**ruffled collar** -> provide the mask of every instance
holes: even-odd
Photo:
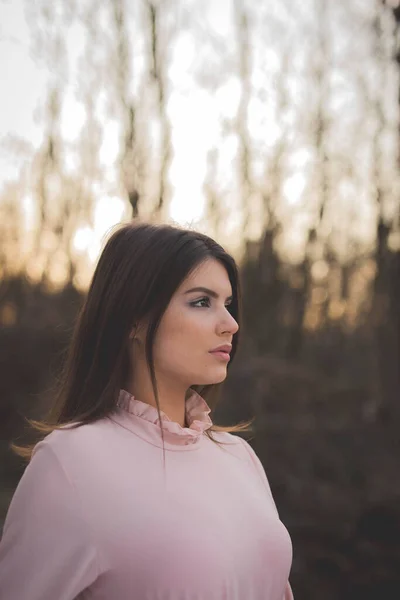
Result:
[[[205,431],[214,424],[209,416],[211,409],[204,399],[193,389],[190,394],[186,400],[186,421],[189,427],[183,427],[178,423],[171,420],[166,413],[160,410],[164,436],[165,448],[174,449],[187,449],[197,447]],[[117,404],[120,415],[125,423],[121,423],[139,436],[162,448],[162,441],[160,421],[157,408],[138,399],[124,389],[120,389]]]

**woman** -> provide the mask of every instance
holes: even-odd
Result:
[[[288,600],[293,597],[288,580],[292,556],[291,540],[277,513],[263,466],[249,444],[233,432],[248,430],[248,423],[231,427],[215,427],[209,415],[238,344],[240,293],[236,262],[215,241],[200,233],[175,226],[134,222],[117,227],[103,250],[78,320],[58,396],[46,422],[30,422],[45,435],[31,448],[12,447],[17,453],[30,459],[9,506],[0,544],[0,598],[6,600],[71,600],[77,598],[99,600],[166,599]]]

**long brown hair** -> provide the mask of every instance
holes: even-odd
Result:
[[[161,422],[160,407],[153,358],[153,343],[160,322],[172,296],[182,282],[200,263],[209,258],[217,259],[226,269],[232,288],[233,296],[229,310],[240,326],[241,316],[241,295],[238,271],[234,258],[210,237],[199,232],[169,224],[156,224],[135,220],[116,227],[102,251],[84,302],[79,313],[61,375],[58,381],[51,407],[44,420],[26,419],[31,427],[42,434],[42,439],[54,430],[68,425],[74,428],[108,416],[115,411],[119,392],[127,380],[129,373],[129,335],[135,324],[146,318],[149,324],[146,339],[145,350],[159,417]],[[191,387],[206,400],[211,409],[215,408],[220,395],[222,383]],[[220,444],[212,435],[213,431],[237,432],[250,430],[254,417],[249,421],[231,426],[213,426],[204,432],[213,442]],[[9,445],[17,455],[29,461],[36,443],[27,446]],[[233,336],[231,358],[228,369],[236,353],[238,342],[238,332]],[[161,424],[164,458],[165,454],[163,429]]]

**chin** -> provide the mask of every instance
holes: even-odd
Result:
[[[210,377],[208,381],[204,382],[209,385],[216,384],[223,382],[226,379],[227,375],[226,370],[223,374],[222,372],[219,376]]]
[[[227,375],[227,371],[226,367],[218,370],[218,372],[216,368],[213,374],[211,373],[207,376],[204,375],[204,372],[200,374],[196,379],[196,382],[190,385],[211,385],[221,383],[226,379]]]
[[[192,385],[196,385],[200,386],[207,385],[211,385],[221,383],[225,380],[227,375],[225,374],[218,376],[210,377],[206,379],[207,378],[201,377],[197,378],[195,383],[190,384]]]

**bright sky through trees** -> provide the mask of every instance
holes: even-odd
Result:
[[[227,240],[235,239],[241,227],[236,155],[239,147],[233,130],[241,99],[240,79],[233,65],[235,30],[234,4],[231,0],[203,1],[201,17],[198,5],[189,1],[195,30],[186,25],[176,38],[168,73],[172,85],[167,110],[172,127],[172,160],[168,175],[171,185],[169,217],[182,223],[201,223],[205,205],[204,182],[207,175],[207,154],[213,147],[218,150],[217,188],[225,198],[228,208],[224,224]],[[250,1],[251,55],[251,85],[254,92],[248,107],[248,127],[251,138],[254,180],[269,182],[265,164],[274,160],[276,144],[284,143],[286,156],[283,171],[282,198],[278,214],[291,225],[285,243],[289,254],[295,255],[302,242],[303,231],[319,199],[313,179],[318,176],[310,135],[317,92],[312,80],[312,60],[319,69],[317,1],[283,2],[272,0],[256,8]],[[376,0],[338,0],[333,6],[328,32],[329,96],[326,105],[329,128],[330,178],[336,184],[334,201],[327,212],[332,228],[351,222],[361,240],[369,240],[374,232],[375,210],[370,198],[371,143],[376,125],[373,108],[368,108],[365,90],[376,90],[379,74],[368,25]],[[0,79],[2,86],[0,97],[0,188],[10,181],[18,179],[43,139],[43,109],[49,78],[48,65],[32,52],[32,24],[27,21],[24,0],[3,0],[0,4]],[[88,252],[92,261],[96,259],[101,238],[107,229],[123,217],[126,204],[118,195],[114,166],[118,148],[117,128],[103,111],[102,141],[99,151],[105,184],[97,193],[93,228],[85,223],[78,229],[75,240],[77,251]],[[77,20],[64,30],[68,55],[65,64],[65,85],[60,130],[66,148],[65,165],[73,171],[77,159],[67,148],[86,130],[85,111],[79,96],[80,55],[85,43],[85,28]],[[387,124],[382,146],[385,186],[395,196],[398,189],[396,158],[397,79],[393,76],[388,83],[385,116]],[[256,201],[249,229],[256,238],[260,233]],[[277,94],[281,86],[289,104],[280,114]],[[285,51],[291,67],[287,76],[282,74]],[[29,216],[28,197],[22,200]],[[134,11],[137,3],[128,4]]]

